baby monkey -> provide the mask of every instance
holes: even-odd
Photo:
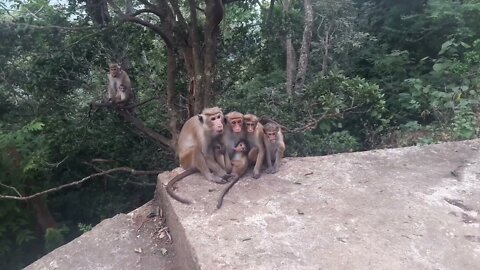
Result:
[[[234,148],[234,153],[231,159],[232,166],[232,170],[231,174],[233,176],[230,178],[231,182],[222,192],[218,200],[217,205],[217,209],[220,209],[223,203],[224,197],[233,186],[240,178],[240,177],[244,175],[247,170],[248,166],[248,154],[249,148],[248,144],[246,140],[242,139],[237,144]]]

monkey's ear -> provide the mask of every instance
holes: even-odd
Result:
[[[199,114],[197,115],[200,122],[201,123],[203,124],[204,120],[201,114]]]

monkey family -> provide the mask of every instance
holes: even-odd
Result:
[[[131,86],[131,82],[129,77],[127,73],[123,70],[121,68],[117,63],[110,63],[109,66],[109,72],[107,75],[108,82],[107,85],[107,94],[108,102],[119,105],[127,105],[131,100],[133,95]]]
[[[282,132],[278,124],[269,122],[264,127],[254,114],[243,114],[235,111],[224,115],[221,109],[217,107],[204,109],[201,114],[194,116],[187,120],[181,129],[177,144],[177,153],[181,166],[185,171],[169,181],[166,188],[168,193],[175,199],[183,203],[190,204],[189,200],[183,199],[173,192],[173,185],[178,181],[187,176],[199,171],[207,180],[217,183],[223,184],[231,181],[220,197],[217,206],[221,207],[225,195],[229,190],[247,170],[249,165],[253,165],[253,177],[257,179],[261,174],[262,167],[266,163],[265,173],[277,173],[285,150],[285,145]]]

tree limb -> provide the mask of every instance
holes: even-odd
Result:
[[[14,187],[10,186],[0,183],[0,185],[11,189],[15,190],[19,196],[0,195],[0,199],[7,199],[20,201],[24,201],[54,192],[61,190],[68,187],[76,186],[80,185],[86,181],[99,176],[105,175],[116,172],[124,172],[129,173],[133,175],[145,175],[158,174],[163,171],[150,171],[136,170],[132,168],[126,167],[117,167],[119,168],[114,168],[93,174],[92,174],[77,181],[62,185],[39,192],[32,195],[26,196],[22,196]]]

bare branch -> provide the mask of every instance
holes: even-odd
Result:
[[[19,196],[0,195],[0,199],[7,199],[21,201],[29,200],[36,197],[41,196],[67,188],[67,187],[78,186],[86,181],[102,175],[107,175],[111,173],[118,172],[124,172],[129,173],[133,175],[145,175],[158,174],[163,171],[149,171],[137,170],[127,167],[117,167],[119,168],[114,168],[96,173],[83,178],[80,180],[76,181],[53,188],[27,196],[23,196],[13,187],[5,185],[0,183],[0,185],[10,188],[15,190]]]
[[[20,196],[21,198],[22,196],[21,194],[15,187],[6,185],[0,182],[0,186],[2,186],[6,188],[8,188],[14,190],[14,192]]]
[[[146,13],[151,13],[156,15],[160,17],[161,15],[161,14],[158,10],[154,9],[139,9],[130,14],[124,16],[136,17],[135,16]]]
[[[2,21],[0,25],[13,26],[20,26],[28,28],[37,29],[53,29],[67,31],[87,31],[99,29],[103,29],[106,27],[102,26],[95,26],[77,27],[67,26],[47,25],[37,25],[29,23],[24,23],[8,21]]]

